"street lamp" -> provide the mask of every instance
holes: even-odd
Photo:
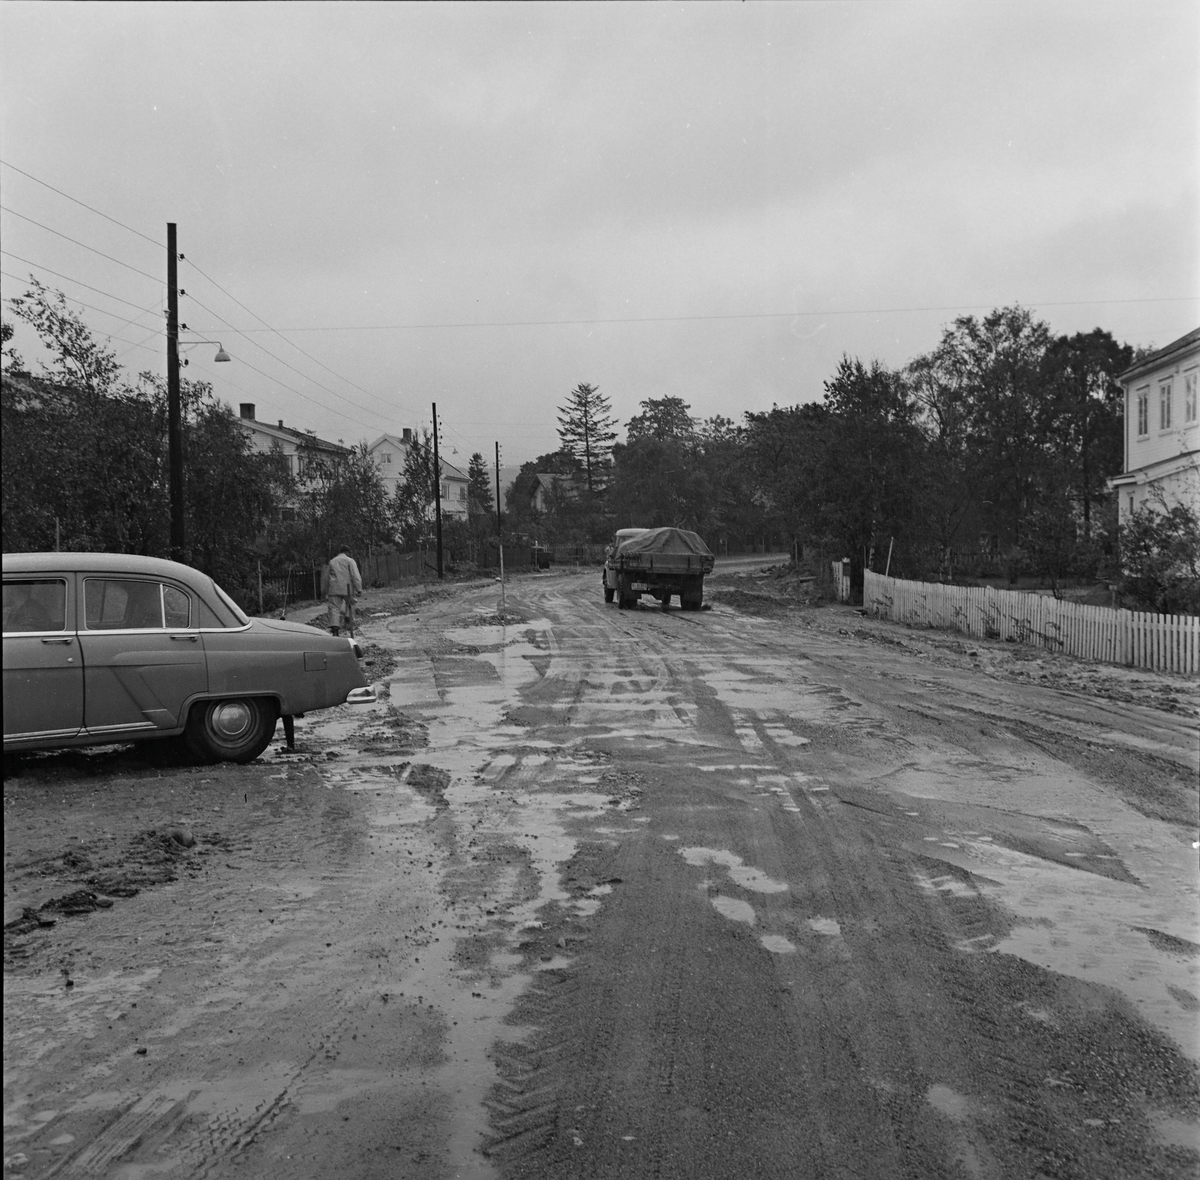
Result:
[[[229,362],[232,358],[223,348],[220,342],[216,341],[198,340],[196,341],[187,341],[185,345],[190,346],[205,344],[216,344],[218,348],[218,352],[214,358],[214,362]],[[189,359],[185,358],[182,363],[185,368],[189,363]],[[187,324],[181,325],[181,330],[187,330]]]

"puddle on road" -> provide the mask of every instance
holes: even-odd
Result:
[[[710,897],[710,902],[716,910],[728,919],[751,926],[756,924],[756,916],[753,908],[748,902],[713,893]],[[707,890],[708,886],[706,882],[701,882],[700,889]]]
[[[788,954],[796,952],[797,947],[784,936],[768,934],[760,937],[760,942],[764,949],[777,954]]]
[[[1173,1039],[1193,1061],[1200,1061],[1200,958],[1171,950],[1200,943],[1200,877],[1191,843],[1177,827],[1144,816],[1067,765],[1028,746],[1015,764],[1005,765],[1001,754],[993,760],[908,750],[906,765],[873,781],[881,801],[890,801],[896,817],[913,833],[903,846],[973,873],[969,884],[948,875],[924,886],[943,892],[981,893],[1016,917],[1017,923],[1001,941],[985,936],[968,949],[1014,954],[1041,967],[1114,988],[1126,995],[1146,1020]]]
[[[428,1077],[447,1103],[451,1173],[463,1177],[491,1177],[495,1169],[477,1150],[490,1131],[484,1100],[498,1076],[490,1052],[494,1043],[519,1039],[524,1032],[504,1022],[533,975],[518,970],[523,959],[516,946],[547,902],[570,904],[580,916],[597,912],[612,886],[600,886],[574,899],[561,884],[560,869],[577,851],[570,824],[619,812],[611,794],[600,790],[599,759],[577,749],[589,730],[585,724],[568,747],[531,737],[529,728],[508,722],[509,709],[543,678],[555,644],[548,621],[540,620],[511,627],[487,626],[450,629],[446,638],[478,650],[470,659],[490,665],[496,676],[476,677],[457,665],[442,677],[426,658],[403,661],[390,681],[390,699],[349,716],[330,714],[314,728],[343,757],[320,768],[329,785],[358,792],[368,803],[372,829],[413,828],[432,819],[453,824],[464,865],[489,872],[486,900],[466,899],[452,909],[453,936],[425,944],[392,985],[395,995],[434,1004],[442,1022],[445,1063]],[[371,724],[370,710],[389,708],[389,700],[419,714],[427,726],[426,746],[395,761],[356,754],[354,735]],[[644,698],[629,694],[615,707],[588,700],[586,712],[639,721],[638,730],[682,725],[675,710],[638,716]],[[431,765],[447,776],[442,813],[408,784],[407,761]],[[537,882],[534,896],[523,890],[515,870],[506,876],[482,854],[488,846],[518,848]],[[486,931],[490,941],[499,929],[505,933],[483,962],[454,958],[465,937]],[[559,969],[572,961],[564,954],[538,964],[537,970]]]
[[[707,864],[717,864],[725,867],[731,878],[738,885],[746,889],[762,893],[773,893],[785,891],[788,887],[787,883],[773,879],[760,870],[744,863],[741,857],[727,850],[720,850],[701,847],[679,848],[679,852],[690,865],[701,867]]]
[[[841,927],[837,920],[823,917],[807,918],[808,926],[821,936],[840,937],[841,933]]]

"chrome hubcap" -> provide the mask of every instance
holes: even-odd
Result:
[[[235,739],[241,736],[250,728],[253,718],[252,709],[243,701],[224,702],[212,710],[210,724],[215,733],[225,739]]]

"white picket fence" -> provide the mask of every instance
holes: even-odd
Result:
[[[952,629],[981,638],[989,637],[1026,643],[1090,660],[1192,675],[1200,673],[1200,617],[1184,615],[1162,615],[1078,604],[1049,597],[983,587],[963,587],[900,580],[866,571],[864,575],[864,606],[869,614],[918,626]]]

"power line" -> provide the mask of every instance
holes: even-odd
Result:
[[[260,344],[256,341],[252,340],[244,333],[239,329],[230,324],[217,313],[192,296],[188,296],[201,308],[218,319],[223,324],[231,330],[246,338],[248,343],[250,343],[264,352],[274,360],[295,372],[300,376],[316,385],[327,392],[351,405],[370,414],[374,414],[378,417],[385,417],[370,409],[350,400],[343,395],[310,377],[294,366],[280,358]],[[307,398],[313,403],[330,412],[335,413],[340,412],[311,398]],[[352,419],[366,425],[357,419]],[[284,388],[291,388],[285,385]],[[246,363],[243,359],[242,363]]]
[[[88,289],[132,307],[137,307],[137,304],[90,285],[79,280],[56,271],[37,263],[0,248],[0,254],[6,254],[10,257],[34,267],[40,270]]]
[[[31,174],[0,158],[0,163],[26,177],[105,219],[135,235],[161,248],[165,248],[162,243],[127,225]]]
[[[159,354],[159,348],[148,348],[148,342],[153,339],[157,338],[161,340],[163,335],[160,329],[156,329],[151,334],[144,338],[141,342],[131,345],[131,347],[142,348]],[[119,360],[126,355],[131,349],[127,349],[116,355],[115,359]]]
[[[127,344],[133,347],[145,347],[145,340],[139,343],[127,340],[121,337],[106,333],[105,338],[108,342],[115,341]],[[113,313],[108,313],[77,300],[64,296],[64,298],[72,302],[78,303],[82,306],[87,307],[92,310],[101,311],[102,313],[111,315]],[[122,321],[121,326],[128,324],[132,325],[135,322],[132,320]],[[2,301],[10,304],[13,302],[10,298],[6,298]],[[0,271],[5,277],[13,277],[6,272]],[[153,335],[158,335],[157,329]],[[153,338],[151,337],[147,337],[146,340]],[[119,355],[124,355],[123,353]]]
[[[995,302],[938,306],[846,309],[798,310],[782,312],[749,313],[527,321],[497,321],[291,327],[271,331],[290,332],[384,331],[522,327],[577,326],[660,323],[725,321],[834,316],[879,315],[966,311],[995,308]],[[1182,296],[1126,299],[1058,301],[1028,301],[1030,308],[1178,302],[1200,302],[1200,296]],[[236,329],[251,334],[265,329]]]
[[[266,325],[265,330],[273,332],[315,363],[319,365],[336,377],[371,397],[374,397],[382,403],[383,399],[343,377],[293,342],[289,341],[276,330],[270,327],[264,319],[244,304],[203,271],[200,267],[193,262],[192,266],[200,275],[244,310],[255,317],[260,323]],[[76,245],[95,253],[104,258],[132,270],[138,274],[158,282],[162,282],[159,277],[152,275],[84,243],[7,206],[0,204],[0,208],[9,213],[58,236]],[[21,174],[81,206],[155,245],[161,247],[162,244],[146,235],[119,221],[55,187],[5,161],[0,161],[13,170]],[[324,389],[333,396],[339,398],[344,398],[344,396],[317,381],[263,347],[253,340],[247,340],[265,352],[275,360],[307,380],[311,381],[320,388]],[[138,306],[129,301],[121,299],[81,281],[72,279],[68,276],[59,273],[48,268],[43,267],[42,269],[61,278],[76,282],[90,290],[94,290],[111,298],[115,298],[119,301],[134,307]],[[213,315],[231,330],[237,332],[241,335],[246,335],[241,330],[236,328],[218,314],[193,297],[194,301],[211,315]],[[345,397],[346,401],[367,413],[374,414],[380,417],[386,416],[360,405]],[[72,300],[83,306],[103,314],[113,315],[111,313],[78,300]],[[337,411],[310,398],[313,403],[330,412],[337,413]],[[6,251],[11,256],[30,265],[38,265]],[[281,382],[276,382],[286,389],[291,389],[287,385]],[[357,421],[362,425],[366,425],[370,428],[369,424],[364,423],[357,419],[351,419]],[[395,416],[389,413],[386,417]],[[132,322],[127,320],[122,323]],[[297,393],[300,391],[290,390]],[[24,281],[19,279],[15,281]],[[407,407],[398,407],[404,409]],[[131,343],[126,341],[122,342]]]
[[[0,203],[0,209],[48,231],[121,266],[161,284],[163,280],[161,276],[154,276],[82,242],[14,210]]]
[[[290,346],[340,380],[373,398],[382,402],[383,399],[346,378],[288,339],[279,331],[271,326],[260,316],[244,304],[203,271],[198,265],[185,257],[184,260],[206,280],[244,310],[255,317],[263,325],[265,329],[254,329],[255,332],[266,330],[273,333]],[[410,407],[400,406],[398,408],[412,412]]]
[[[334,410],[306,394],[290,386],[267,373],[243,358],[238,358],[238,363],[248,368],[292,393],[328,412],[337,414],[342,412]],[[372,431],[379,428],[345,413],[344,416]]]
[[[118,314],[96,307],[81,300],[60,293],[65,300],[107,316],[116,319]],[[156,305],[151,305],[151,307],[141,310],[139,316],[118,321],[118,328],[127,324],[133,324],[142,316],[155,310]],[[24,282],[8,272],[0,271],[5,276],[19,282]],[[12,303],[13,299],[6,296],[3,302]],[[128,341],[121,341],[127,343]]]

